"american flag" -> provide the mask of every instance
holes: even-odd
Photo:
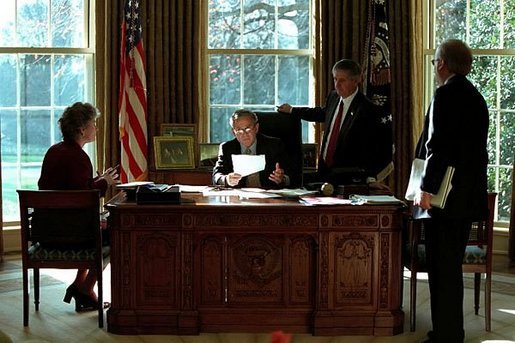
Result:
[[[130,182],[136,180],[144,180],[147,176],[147,103],[144,48],[141,36],[141,23],[139,13],[140,0],[127,0],[125,5],[124,18],[122,25],[122,31],[120,65],[119,123],[121,147],[120,179],[122,183]]]

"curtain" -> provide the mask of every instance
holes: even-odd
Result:
[[[342,59],[350,59],[360,62],[364,49],[364,44],[366,36],[367,12],[368,5],[366,1],[358,0],[316,0],[314,7],[315,24],[314,35],[315,62],[313,67],[315,82],[315,105],[319,107],[323,105],[328,94],[333,89],[332,68],[335,63]],[[315,140],[321,143],[322,124],[315,124]]]
[[[390,47],[392,70],[392,101],[393,129],[395,149],[394,160],[395,168],[391,176],[390,185],[394,193],[398,198],[403,199],[408,182],[415,146],[423,126],[424,110],[422,109],[423,89],[422,44],[422,0],[415,0],[411,1],[390,1]]]
[[[207,1],[155,0],[141,0],[142,29],[146,56],[148,99],[149,169],[153,169],[152,136],[159,135],[160,123],[194,123],[198,125],[201,140],[208,136],[203,120],[206,116],[206,82],[201,66],[205,64],[205,23],[201,20]],[[423,112],[422,105],[422,48],[419,43],[422,39],[422,0],[406,1],[390,1],[390,47],[392,70],[392,104],[394,140],[396,151],[394,158],[395,168],[389,182],[395,195],[402,198],[409,178],[409,172],[415,144],[422,127]],[[314,42],[316,56],[314,66],[315,80],[315,104],[322,105],[333,86],[331,69],[335,62],[343,58],[349,58],[362,63],[366,35],[368,2],[360,0],[316,0],[314,10],[315,19]],[[97,139],[99,169],[117,164],[119,159],[118,123],[117,110],[118,103],[120,31],[124,1],[120,0],[97,1],[96,31],[97,35],[96,75],[96,102],[103,115],[99,126],[103,136]]]
[[[148,129],[149,170],[154,168],[152,136],[159,135],[161,123],[176,123],[199,124],[201,115],[200,99],[204,99],[202,91],[206,88],[201,85],[200,67],[202,51],[200,42],[203,25],[200,20],[203,1],[162,0],[140,0],[140,12],[142,23],[142,34],[146,60]],[[96,105],[103,114],[99,128],[103,135],[97,138],[97,161],[99,170],[119,163],[118,105],[120,44],[122,16],[125,0],[115,0],[105,1],[96,0],[96,9]],[[202,125],[198,125],[200,132],[204,132]]]
[[[409,2],[401,1],[390,1],[389,14],[391,66],[392,70],[392,105],[394,142],[396,149],[394,157],[395,168],[390,177],[389,184],[396,197],[403,198],[409,177],[410,168],[415,144],[422,127],[423,113],[421,109],[422,97],[422,48],[419,43],[422,39],[422,0],[414,0]],[[315,105],[322,105],[328,93],[333,89],[333,85],[331,69],[335,62],[343,58],[349,58],[361,63],[364,55],[367,24],[368,1],[317,0],[315,7],[315,17],[317,21],[315,28],[315,44],[316,62],[314,67],[316,83],[315,90]],[[318,141],[320,141],[320,127],[317,131]]]

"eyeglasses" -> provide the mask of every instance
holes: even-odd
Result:
[[[431,63],[434,67],[436,61],[440,61],[442,59],[437,58],[439,59],[433,59],[432,58]]]
[[[236,135],[240,135],[247,134],[251,133],[255,126],[254,124],[254,126],[240,129],[233,129],[233,130]]]

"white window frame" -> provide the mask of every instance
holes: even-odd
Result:
[[[205,121],[209,142],[211,138],[211,110],[212,106],[210,100],[210,89],[211,89],[209,73],[209,63],[211,55],[220,55],[249,56],[254,55],[267,56],[284,57],[309,56],[309,84],[314,85],[314,73],[313,69],[315,48],[314,50],[313,30],[314,28],[313,16],[314,2],[310,0],[309,5],[310,17],[311,19],[309,31],[309,49],[303,49],[230,49],[226,48],[220,49],[210,49],[206,41],[206,64],[204,69],[206,74],[207,86],[206,98],[207,108],[207,115]],[[216,107],[229,108],[233,107],[235,109],[248,107],[257,108],[261,106],[254,104],[247,104],[243,101],[245,84],[243,83],[244,78],[242,74],[242,81],[240,84],[240,100],[239,104],[217,104]],[[293,105],[312,106],[314,102],[314,88],[309,86],[308,104],[291,104]],[[278,76],[278,65],[276,62],[274,93],[276,98],[274,103],[278,104]],[[206,40],[209,40],[209,7],[205,5],[205,19],[208,24],[206,26]],[[313,125],[307,125],[308,129],[308,142],[314,142],[314,129]],[[268,110],[275,110],[274,106],[266,105],[261,108],[265,111]],[[244,60],[241,69],[244,70]]]
[[[94,91],[95,65],[94,61],[95,55],[95,1],[89,0],[84,0],[84,17],[88,19],[84,21],[84,27],[83,48],[65,48],[61,47],[57,48],[43,47],[0,47],[0,55],[14,55],[18,61],[21,55],[28,54],[50,55],[53,61],[55,55],[84,55],[86,60],[86,66],[90,68],[86,74],[86,79],[85,96],[83,101],[87,102],[94,103],[95,95]],[[61,111],[67,106],[20,106],[20,86],[17,84],[17,105],[12,107],[3,107],[2,109],[16,110],[18,118],[22,111],[29,109],[39,109],[50,110],[50,120],[55,123],[58,119],[57,111]],[[16,184],[18,189],[23,184],[20,171],[23,167],[36,166],[41,167],[42,162],[21,162],[21,152],[18,148],[16,162],[9,162],[6,164],[12,164],[17,170],[17,175]],[[92,142],[83,147],[90,157],[95,168],[96,162],[96,144]],[[3,222],[4,228],[17,228],[19,225],[19,220],[7,220],[4,215]],[[21,148],[21,127],[17,126],[17,146]],[[51,76],[50,90],[51,98],[54,98],[53,76]],[[51,134],[52,140],[55,136],[55,125],[51,125]],[[2,183],[6,183],[5,175],[2,175]],[[20,62],[16,62],[18,67]],[[36,184],[33,188],[37,188]]]
[[[429,107],[435,88],[433,68],[431,64],[431,60],[434,56],[436,50],[436,46],[434,33],[435,21],[435,14],[433,10],[435,7],[435,0],[428,0],[424,9],[424,24],[423,28],[424,44],[423,57],[424,55],[424,98],[425,108]],[[515,56],[515,49],[471,49],[473,56],[488,56],[492,57]],[[497,160],[495,164],[488,164],[488,168],[496,168],[496,175],[495,190],[491,190],[499,193],[499,169],[504,168],[513,169],[513,166],[500,165],[499,160],[499,154],[496,155]],[[494,217],[496,228],[501,228],[505,229],[509,228],[510,221],[499,221],[497,211],[498,203],[497,201]],[[515,113],[515,110],[500,110],[500,92],[497,92],[496,107],[493,109],[489,108],[489,113],[511,112]],[[496,151],[499,151],[500,136],[500,115],[496,115],[496,122],[497,126],[496,133]],[[470,17],[467,15],[466,30],[466,42],[468,40],[470,29]],[[470,11],[470,0],[467,0],[467,11]],[[501,15],[501,20],[500,27],[503,27],[503,18]],[[503,33],[501,30],[501,45],[503,41]],[[496,85],[500,90],[500,84]],[[504,2],[500,4],[504,7]]]

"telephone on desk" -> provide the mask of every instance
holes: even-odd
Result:
[[[181,204],[181,195],[179,186],[175,185],[159,184],[140,185],[136,190],[136,204]]]

